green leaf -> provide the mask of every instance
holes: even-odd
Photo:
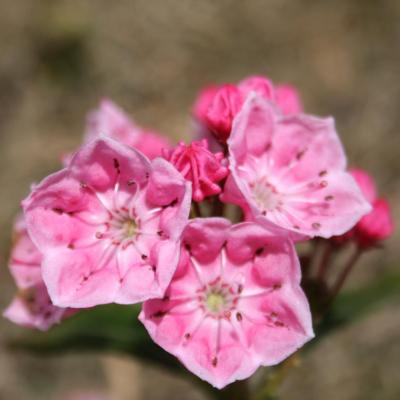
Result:
[[[385,302],[400,294],[400,275],[387,275],[375,281],[370,285],[366,287],[344,293],[335,300],[330,311],[316,329],[316,338],[310,344],[316,343],[320,339],[343,326],[353,322],[371,311],[375,310]]]
[[[179,363],[170,355],[155,344],[151,339],[137,317],[140,311],[140,306],[125,306],[112,304],[79,311],[78,313],[47,332],[31,332],[18,339],[8,340],[8,346],[15,350],[22,350],[42,354],[51,354],[77,350],[109,352],[118,352],[127,354],[177,370],[181,369]]]

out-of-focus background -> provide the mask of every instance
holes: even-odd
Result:
[[[191,133],[189,109],[197,91],[202,85],[212,82],[236,81],[250,74],[268,74],[275,82],[290,82],[301,90],[306,110],[317,115],[334,115],[351,164],[366,168],[378,179],[380,191],[389,197],[397,220],[400,215],[400,77],[400,2],[396,0],[357,0],[351,1],[291,0],[122,0],[118,1],[60,0],[0,0],[0,222],[0,250],[1,254],[0,305],[2,310],[12,298],[14,288],[6,267],[12,220],[31,183],[59,168],[59,155],[75,148],[80,143],[86,112],[97,104],[100,97],[109,96],[122,106],[142,125],[155,128],[174,138]],[[0,399],[62,399],[68,394],[88,391],[102,393],[116,400],[204,399],[204,395],[170,374],[118,355],[70,354],[54,357],[41,357],[7,351],[5,344],[7,338],[20,336],[23,330],[2,319],[0,323]],[[292,371],[281,391],[285,400],[338,399],[342,400],[399,399],[400,324],[398,299],[390,302],[326,340],[302,361],[302,366]],[[348,283],[347,288],[361,286],[399,266],[398,232],[383,250],[376,250],[364,258]]]

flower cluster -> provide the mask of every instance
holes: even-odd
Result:
[[[139,128],[122,110],[108,100],[103,100],[98,108],[89,115],[83,143],[76,152],[63,157],[64,168],[50,175],[32,187],[31,192],[22,203],[23,213],[16,222],[14,243],[9,266],[18,287],[18,294],[3,315],[15,323],[44,330],[81,309],[109,303],[130,304],[143,303],[139,318],[153,340],[164,349],[177,357],[190,371],[218,388],[252,375],[258,367],[275,365],[294,352],[314,336],[309,304],[301,286],[301,268],[294,243],[320,237],[341,245],[353,241],[361,248],[371,247],[389,237],[394,227],[386,200],[378,198],[371,177],[359,170],[347,171],[345,154],[331,118],[321,118],[305,114],[297,90],[289,85],[275,85],[266,77],[254,76],[235,84],[206,87],[200,94],[192,110],[197,123],[196,140],[187,145],[181,141],[175,148],[159,134]],[[235,223],[225,218],[233,210]]]

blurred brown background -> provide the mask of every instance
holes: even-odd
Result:
[[[156,128],[173,137],[191,134],[188,111],[198,89],[208,82],[236,81],[249,74],[268,74],[275,82],[290,82],[300,88],[307,111],[321,115],[334,114],[351,163],[369,169],[379,181],[380,191],[390,198],[395,216],[399,217],[400,141],[400,0],[291,1],[287,0],[119,0],[46,0],[0,0],[0,166],[1,276],[0,305],[2,310],[11,298],[14,288],[6,268],[11,224],[21,198],[26,195],[30,183],[59,168],[58,155],[76,147],[80,141],[87,110],[95,106],[101,96],[109,96],[131,113],[140,124]],[[327,339],[294,370],[282,389],[283,398],[288,400],[349,399],[399,399],[400,321],[398,316],[399,300],[393,300],[368,316]],[[1,319],[0,324],[0,399],[62,399],[62,393],[90,390],[100,391],[117,400],[152,399],[204,399],[203,395],[170,375],[118,356],[78,355],[44,358],[6,352],[4,345],[5,338],[19,336],[22,330]],[[351,278],[348,287],[364,285],[383,273],[398,268],[400,252],[397,233],[384,249],[364,258]]]

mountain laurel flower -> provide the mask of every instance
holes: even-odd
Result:
[[[301,113],[303,109],[301,101],[298,92],[293,86],[285,84],[274,87],[273,83],[266,77],[260,76],[251,76],[239,82],[237,85],[230,84],[226,84],[218,86],[208,86],[201,91],[194,105],[192,112],[196,119],[204,125],[212,132],[219,142],[225,143],[231,132],[233,119],[241,109],[244,102],[251,93],[255,93],[267,100],[272,102],[280,109],[283,114],[294,114]]]
[[[263,223],[271,223],[299,235],[329,237],[342,234],[354,226],[371,208],[358,187],[354,179],[346,170],[346,158],[334,126],[333,118],[319,118],[303,114],[285,116],[272,104],[261,97],[253,93],[247,100],[239,114],[235,118],[231,136],[228,141],[229,153],[229,162],[231,173],[228,177],[222,197],[223,201],[238,204],[244,209],[248,219],[253,219]]]
[[[71,309],[61,308],[53,305],[50,299],[42,278],[41,269],[42,255],[32,241],[27,232],[23,215],[18,217],[14,227],[14,244],[11,253],[9,265],[10,271],[17,285],[18,291],[11,303],[6,309],[3,314],[4,317],[17,324],[25,327],[38,329],[44,331],[68,316],[75,312]]]
[[[110,100],[104,98],[97,109],[88,114],[86,130],[84,137],[84,144],[103,136],[108,136],[140,151],[151,159],[160,156],[163,148],[168,148],[171,146],[169,140],[165,137],[157,133],[143,129],[138,126],[127,116],[123,110]]]
[[[136,303],[150,298],[162,296],[172,277],[178,262],[180,237],[188,219],[191,197],[190,185],[171,164],[159,157],[151,162],[139,152],[112,139],[104,138],[87,143],[75,154],[68,167],[51,175],[38,184],[23,204],[29,234],[43,255],[42,270],[43,278],[53,303],[61,307],[83,308],[111,302],[126,304]]]
[[[237,380],[249,378],[259,366],[269,366],[277,364],[294,352],[314,336],[309,305],[300,285],[300,265],[292,242],[286,236],[277,236],[274,231],[250,222],[233,225],[227,220],[220,218],[191,219],[183,234],[180,261],[174,277],[163,298],[146,301],[139,317],[154,341],[163,348],[177,357],[190,371],[219,389]]]
[[[226,177],[229,172],[228,168],[222,164],[226,161],[222,152],[213,153],[208,150],[208,144],[206,139],[199,141],[195,141],[188,145],[181,142],[173,149],[164,151],[164,158],[174,165],[177,170],[180,171],[184,178],[192,183],[192,196],[194,201],[199,202],[203,201],[205,197],[221,193],[221,188],[217,183]]]

